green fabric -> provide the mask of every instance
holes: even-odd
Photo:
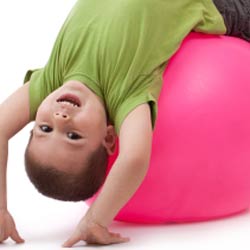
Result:
[[[82,0],[78,0],[65,21],[58,35],[48,62],[43,68],[28,72],[24,81],[30,80],[30,102],[31,120],[35,119],[36,111],[44,98],[68,80],[78,80],[84,83],[95,93],[104,100],[109,116],[110,122],[115,125],[116,131],[119,132],[122,123],[127,115],[138,105],[144,103],[150,103],[152,115],[152,124],[154,128],[157,114],[157,101],[161,88],[163,71],[169,59],[176,51],[187,34],[193,30],[199,32],[214,34],[225,34],[226,28],[222,17],[211,0]]]

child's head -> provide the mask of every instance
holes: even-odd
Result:
[[[108,124],[108,119],[104,104],[101,99],[83,84],[76,81],[71,81],[66,83],[48,96],[41,104],[38,109],[35,122],[25,154],[25,161],[26,171],[30,179],[40,193],[56,199],[71,201],[75,201],[84,200],[90,197],[99,189],[105,178],[108,156],[114,152],[116,135],[113,126]]]

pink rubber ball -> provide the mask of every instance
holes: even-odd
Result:
[[[158,115],[154,132],[151,161],[147,175],[138,190],[125,206],[121,209],[115,219],[122,221],[142,223],[160,223],[198,221],[208,220],[228,216],[242,211],[248,208],[250,203],[250,44],[240,39],[226,36],[220,36],[191,33],[184,41],[178,51],[171,59],[163,75],[164,83],[158,103]],[[109,169],[118,155],[110,156]],[[87,202],[91,204],[95,197]]]

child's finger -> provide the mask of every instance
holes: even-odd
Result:
[[[127,237],[122,237],[120,234],[116,233],[118,234],[114,233],[110,233],[112,234],[111,238],[111,242],[109,243],[119,243],[128,242],[130,239]]]
[[[77,234],[73,234],[62,246],[63,247],[71,247],[75,244],[81,240],[81,235]]]
[[[24,243],[24,239],[22,239],[16,229],[15,229],[11,232],[13,233],[9,236],[17,243]]]
[[[129,241],[130,239],[126,237],[127,238],[123,237],[114,237],[116,238],[112,238],[112,242],[110,243],[124,243]]]
[[[118,233],[108,232],[113,236],[120,237],[121,236],[120,233]]]

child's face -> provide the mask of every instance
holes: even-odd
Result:
[[[94,151],[104,142],[104,138],[107,132],[107,126],[105,108],[101,100],[93,92],[80,82],[75,81],[71,81],[66,83],[48,96],[42,103],[38,109],[34,127],[33,130],[33,137],[30,145],[30,149],[35,156],[37,158],[45,163],[55,166],[60,166],[60,170],[73,171],[77,171],[76,166],[81,167],[78,163],[82,161],[88,154]],[[72,99],[77,105],[70,103]],[[73,165],[75,169],[71,169]]]

